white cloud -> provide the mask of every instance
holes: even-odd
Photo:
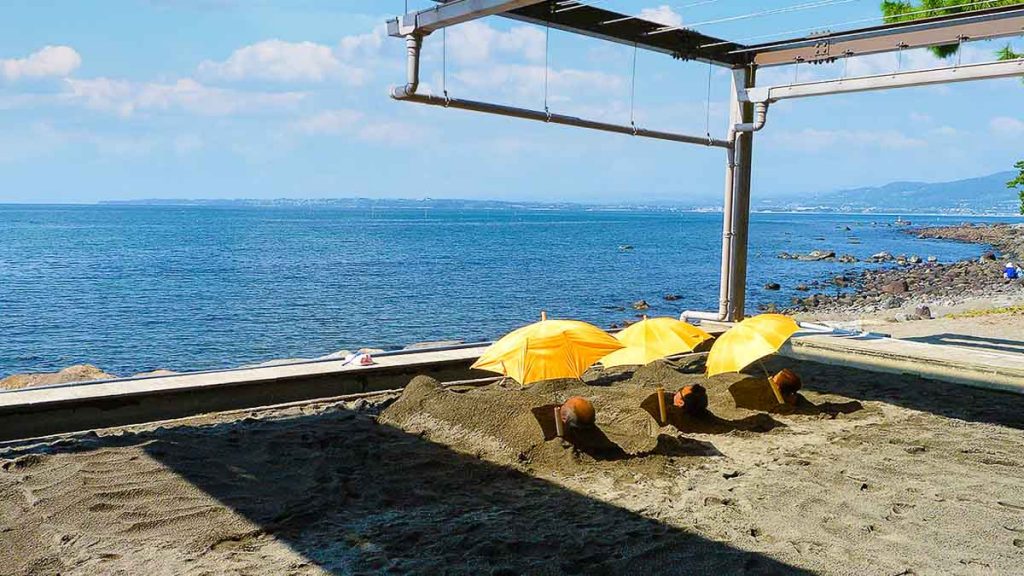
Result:
[[[990,127],[993,132],[999,135],[1006,136],[1015,136],[1024,135],[1024,121],[1011,117],[1003,116],[992,118],[990,122]]]
[[[0,60],[0,74],[12,81],[22,78],[56,77],[60,78],[68,76],[81,65],[82,59],[78,52],[71,47],[60,45],[56,46],[46,46],[24,58]]]
[[[782,146],[803,151],[832,153],[837,146],[850,146],[862,148],[905,149],[923,147],[927,145],[926,141],[908,136],[896,130],[882,130],[878,131],[864,130],[829,130],[806,129],[796,132],[785,132],[770,134],[770,138]]]
[[[505,31],[500,31],[483,22],[473,21],[451,28],[448,32],[448,57],[457,64],[478,65],[491,61],[496,56],[520,57],[532,62],[543,62],[545,55],[545,33],[540,28],[531,26],[518,26]]]
[[[639,16],[642,19],[672,27],[681,27],[683,24],[683,19],[681,15],[677,13],[669,5],[661,5],[654,8],[645,8],[640,11]]]
[[[337,51],[339,59],[351,63],[360,59],[373,58],[379,54],[383,46],[386,35],[386,26],[381,26],[376,28],[371,32],[343,37],[339,43]]]
[[[86,80],[67,79],[68,92],[64,96],[67,101],[94,109],[113,112],[126,117],[140,111],[180,111],[202,115],[216,116],[292,107],[304,98],[306,94],[295,92],[274,93],[260,92],[246,92],[210,87],[188,78],[180,79],[173,83],[139,83],[100,77]]]
[[[498,90],[504,95],[511,95],[518,99],[534,97],[543,93],[545,70],[544,66],[510,64],[500,64],[460,71],[454,75],[455,79],[465,86],[477,90]],[[550,69],[546,72],[549,91],[549,101],[569,101],[572,95],[583,93],[605,93],[616,90],[622,90],[625,86],[623,78],[609,73],[571,69]]]
[[[385,35],[383,27],[368,33],[343,37],[336,48],[308,41],[290,42],[278,39],[269,39],[237,49],[224,61],[206,60],[199,64],[198,73],[199,78],[227,81],[303,82],[316,83],[337,79],[351,86],[362,86],[369,76],[372,63],[382,48]]]
[[[321,82],[327,79],[341,74],[343,66],[330,47],[310,42],[293,43],[275,39],[271,39],[237,49],[224,62],[204,61],[199,66],[199,76],[231,81],[254,80],[281,82]],[[363,72],[356,70],[342,77],[353,84],[360,84],[364,79]]]

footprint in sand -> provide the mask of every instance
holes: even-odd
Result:
[[[897,517],[901,516],[905,514],[915,506],[913,504],[903,503],[897,502],[892,505],[890,513],[884,518],[888,521],[892,521],[893,517]]]

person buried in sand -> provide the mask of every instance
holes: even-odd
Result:
[[[784,368],[768,380],[777,397],[780,401],[790,405],[795,405],[797,401],[798,393],[802,386],[801,378],[792,370],[788,368]]]
[[[696,416],[702,414],[707,410],[708,400],[706,389],[699,384],[683,386],[673,397],[673,405],[682,409],[689,414]]]
[[[559,417],[563,424],[567,425],[571,428],[589,428],[594,426],[596,417],[595,410],[593,404],[585,398],[579,396],[575,396],[568,399],[559,409]]]

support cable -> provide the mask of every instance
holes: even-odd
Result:
[[[710,105],[712,85],[712,81],[713,65],[709,60],[708,65],[708,76],[705,109],[706,107],[706,132],[709,142],[711,141],[710,126]]]
[[[704,26],[732,22],[740,20],[750,19],[789,13],[856,2],[861,0],[817,0],[817,1],[783,7],[727,17],[697,22],[683,26],[667,26],[647,33],[648,36],[679,30],[691,30]]]
[[[631,93],[630,91],[630,123],[635,133],[637,129],[635,122],[635,86],[636,78],[637,56],[638,48],[637,43],[634,43],[634,50],[632,62]]]
[[[447,48],[446,33],[447,27],[442,29],[442,91],[446,102],[450,101],[446,83],[447,73]]]
[[[550,26],[545,26],[545,55],[544,78],[544,112],[550,120],[551,115],[549,109],[548,103],[549,63],[549,48]]]

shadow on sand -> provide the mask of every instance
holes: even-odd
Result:
[[[147,453],[196,487],[259,526],[258,533],[241,533],[211,546],[214,551],[225,545],[240,551],[271,535],[316,565],[332,574],[539,574],[806,574],[810,572],[683,531],[516,471],[455,452],[393,428],[377,424],[369,415],[338,409],[316,414],[274,419],[251,418],[208,426],[184,426],[66,443],[48,451],[102,450],[126,445],[143,446]]]
[[[731,420],[719,417],[709,410],[702,414],[693,415],[672,404],[672,394],[666,391],[666,402],[667,424],[684,433],[724,434],[736,431],[760,432],[766,432],[785,425],[767,414],[761,413],[752,415],[739,419]],[[654,392],[642,401],[641,406],[655,421],[660,423],[660,410],[657,398],[658,393]]]
[[[721,452],[711,443],[689,438],[681,438],[662,434],[657,436],[655,447],[640,454],[630,454],[607,436],[598,426],[586,428],[565,427],[564,441],[570,443],[573,447],[597,460],[611,461],[641,458],[651,454],[673,457],[698,456],[720,456]],[[557,437],[554,410],[558,405],[550,404],[532,409],[535,418],[542,429],[546,441]]]
[[[803,392],[810,391],[826,394],[835,394],[864,401],[877,401],[950,418],[1001,425],[1017,429],[1024,429],[1024,395],[1008,392],[974,388],[961,384],[932,380],[905,374],[901,375],[872,372],[839,366],[779,357],[773,357],[765,362],[771,372],[787,367],[796,370],[803,380]]]

